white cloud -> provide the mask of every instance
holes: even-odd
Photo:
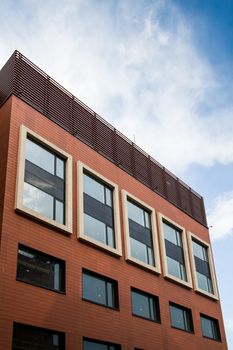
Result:
[[[230,235],[233,235],[233,191],[224,194],[218,197],[215,201],[213,206],[209,211],[209,213],[207,213],[209,226],[213,226],[210,229],[210,233],[213,240],[220,239]]]
[[[0,39],[1,55],[0,60],[2,64],[16,47],[68,89],[131,138],[135,135],[137,143],[154,157],[172,170],[180,174],[192,163],[210,166],[217,162],[225,164],[233,161],[233,106],[227,103],[223,110],[221,99],[224,93],[222,83],[216,73],[203,55],[197,49],[193,43],[193,33],[187,22],[169,0],[162,0],[154,2],[126,0],[117,1],[71,0],[38,2],[34,0],[24,0],[15,5],[14,1],[3,0],[0,4],[0,13],[4,15],[0,22],[0,29],[3,34]]]

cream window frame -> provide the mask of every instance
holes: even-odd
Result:
[[[189,259],[188,248],[185,229],[183,227],[164,215],[160,213],[158,213],[158,218],[160,237],[161,254],[163,270],[163,275],[164,277],[177,283],[181,284],[186,287],[191,288],[193,287],[192,280],[190,263]],[[163,221],[165,221],[169,223],[180,231],[181,233],[183,248],[185,267],[186,269],[187,281],[185,281],[173,275],[168,272],[168,268],[166,252],[165,243],[165,239],[163,227]]]
[[[81,241],[86,242],[103,250],[107,251],[112,254],[118,256],[122,256],[121,232],[120,225],[119,197],[118,185],[114,183],[108,179],[85,164],[78,160],[77,165],[77,175],[78,177],[77,184],[78,196],[77,194],[78,202],[78,223],[77,238]],[[113,192],[113,210],[114,224],[115,248],[111,247],[85,234],[84,233],[84,220],[83,195],[84,191],[83,176],[85,170],[91,176],[92,176],[104,184],[112,188]]]
[[[217,284],[216,274],[214,266],[212,251],[211,246],[210,244],[191,232],[189,230],[188,235],[188,244],[191,263],[191,267],[193,278],[194,286],[194,290],[199,293],[209,297],[216,300],[219,300],[219,296]],[[206,248],[207,248],[207,252],[210,271],[212,284],[213,286],[213,293],[210,293],[198,287],[198,283],[196,271],[195,261],[193,249],[192,244],[193,238],[198,244],[198,242]]]
[[[17,173],[16,183],[15,206],[15,210],[25,214],[40,221],[56,228],[70,234],[72,233],[72,156],[67,153],[47,140],[28,128],[21,124],[19,136],[18,156]],[[50,151],[60,156],[65,159],[66,163],[65,168],[66,175],[65,176],[65,224],[58,223],[56,220],[51,219],[38,212],[23,205],[23,191],[25,170],[26,148],[26,141],[28,134],[36,141]]]
[[[125,250],[126,260],[127,260],[146,269],[150,270],[158,274],[161,274],[161,269],[159,249],[159,245],[158,234],[156,224],[156,218],[155,209],[150,206],[133,195],[125,190],[121,190],[122,197],[123,219],[124,232]],[[129,230],[128,213],[128,209],[127,202],[128,198],[133,200],[136,204],[138,203],[141,207],[150,212],[151,225],[152,239],[155,266],[150,265],[136,258],[131,255],[130,236]]]

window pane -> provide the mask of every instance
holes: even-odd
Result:
[[[19,279],[29,283],[34,284],[58,291],[65,291],[65,263],[43,253],[27,247],[19,245],[18,254],[17,275],[17,279]]]
[[[96,240],[101,242],[105,244],[107,243],[106,240],[106,225],[102,222],[84,213],[84,234],[93,238]]]
[[[206,248],[199,244],[193,241],[193,243],[192,241],[193,247],[194,255],[199,258],[205,261],[209,261],[206,258],[206,254],[205,252]]]
[[[146,296],[138,293],[134,291],[132,291],[132,304],[133,314],[136,315],[146,318],[150,319],[150,313],[149,298]]]
[[[184,329],[185,329],[185,325],[184,321],[183,310],[172,305],[170,305],[171,322],[172,326],[177,328]]]
[[[177,261],[167,256],[168,273],[180,279],[185,280],[186,280],[186,274],[185,269],[183,265]]]
[[[31,185],[25,182],[24,182],[23,203],[24,206],[29,208],[51,219],[53,219],[53,197]]]
[[[27,138],[26,143],[26,159],[30,161],[34,164],[42,168],[50,173],[54,175],[54,156],[53,154],[34,142]]]
[[[106,203],[107,205],[112,207],[112,190],[108,189],[110,188],[105,187],[106,201]]]
[[[182,246],[182,239],[181,232],[180,232],[174,228],[164,222],[163,223],[164,235],[165,239],[166,239],[175,245],[180,246]]]
[[[83,298],[100,304],[107,305],[106,290],[105,281],[103,280],[87,274],[83,272]]]
[[[147,252],[147,246],[144,244],[138,241],[131,237],[130,236],[131,252],[132,257],[133,257],[146,263],[148,263]]]
[[[104,344],[102,344],[90,341],[85,341],[84,339],[83,346],[83,350],[108,350],[108,345]]]
[[[150,214],[148,212],[144,211],[145,219],[145,227],[149,228],[150,230]]]
[[[65,334],[63,333],[45,329],[43,329],[31,326],[20,324],[15,323],[13,333],[13,341],[12,350],[52,350],[65,350]]]
[[[90,196],[101,202],[105,204],[104,186],[100,183],[94,179],[89,176],[85,174],[84,175],[84,192]]]
[[[55,220],[60,223],[63,224],[64,224],[64,203],[60,202],[61,201],[56,200],[56,216]]]
[[[128,202],[128,218],[136,222],[142,226],[145,226],[144,219],[144,213],[143,209],[137,206],[129,201]]]
[[[215,331],[214,333],[213,331],[213,321],[210,319],[203,317],[201,317],[202,332],[203,336],[210,337],[208,338],[216,339]]]
[[[61,178],[64,179],[65,171],[64,164],[65,166],[65,161],[57,157],[56,158],[56,175]]]
[[[111,227],[107,227],[107,244],[112,247],[115,247],[114,234],[113,229]]]
[[[199,288],[211,293],[213,292],[212,283],[210,279],[206,276],[196,271],[198,284],[198,288]]]
[[[154,256],[153,251],[154,250],[148,247],[147,248],[148,260],[148,264],[153,265],[151,266],[155,266]]]

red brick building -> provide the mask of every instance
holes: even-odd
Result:
[[[0,71],[0,234],[0,350],[48,349],[59,350],[95,349],[192,350],[222,350],[227,348],[208,231],[202,197],[131,142],[22,55],[16,51]]]

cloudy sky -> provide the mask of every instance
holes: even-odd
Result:
[[[232,265],[233,233],[233,101],[233,0],[58,0],[0,0],[0,65],[1,67],[16,48],[121,131],[198,192],[204,196],[212,240],[224,316],[229,345],[229,350],[233,348],[233,319],[233,278],[229,279],[229,270]]]

